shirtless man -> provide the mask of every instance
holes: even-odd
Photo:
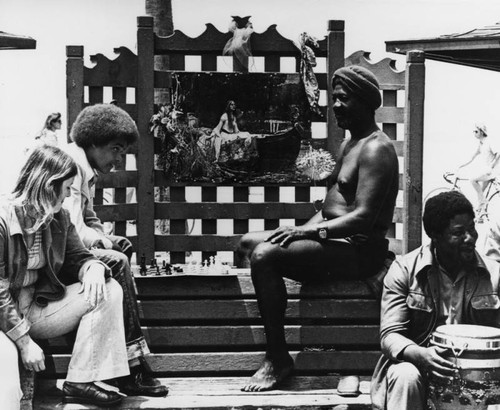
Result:
[[[293,371],[293,360],[288,351],[284,331],[284,319],[287,297],[283,276],[299,281],[322,280],[329,278],[354,280],[366,278],[376,273],[382,266],[387,255],[388,242],[385,236],[392,221],[398,187],[399,174],[397,157],[390,138],[380,130],[375,122],[374,113],[381,103],[381,99],[378,82],[372,73],[358,65],[337,69],[332,79],[333,95],[333,108],[339,127],[350,131],[350,138],[346,138],[340,148],[337,163],[330,182],[331,187],[326,196],[322,210],[301,226],[282,226],[273,231],[249,232],[242,237],[237,250],[240,267],[251,267],[251,273],[266,334],[267,343],[266,356],[261,366],[242,389],[249,392],[271,390]]]

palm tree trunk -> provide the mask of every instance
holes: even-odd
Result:
[[[172,4],[172,0],[145,0],[146,14],[152,16],[154,19],[154,30],[157,35],[164,37],[173,34],[174,30],[173,23]],[[165,55],[157,55],[155,57],[154,66],[155,70],[163,71],[169,69],[169,56]],[[167,102],[170,100],[169,89],[155,89],[154,102],[158,104]]]

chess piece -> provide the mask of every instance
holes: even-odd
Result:
[[[147,274],[146,259],[145,255],[143,254],[140,259],[140,267],[139,272],[141,276],[145,276]]]

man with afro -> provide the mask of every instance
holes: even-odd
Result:
[[[429,338],[437,327],[443,325],[466,324],[500,327],[500,301],[498,297],[499,272],[500,266],[497,262],[480,255],[475,248],[478,235],[475,226],[473,207],[467,198],[458,191],[450,191],[431,197],[425,204],[423,219],[424,228],[431,242],[416,249],[406,255],[396,258],[385,278],[381,307],[381,325],[380,332],[382,355],[374,371],[371,388],[372,405],[374,409],[401,410],[409,409],[418,410],[427,408],[426,392],[429,380],[431,376],[435,383],[446,385],[458,372],[456,365],[442,356],[446,349],[428,344]]]
[[[169,390],[151,375],[151,370],[144,356],[149,350],[140,326],[136,293],[134,281],[130,266],[130,258],[132,254],[132,245],[127,238],[105,234],[103,225],[93,209],[94,186],[99,174],[107,174],[120,164],[129,147],[137,142],[139,136],[136,124],[126,111],[113,104],[97,104],[84,108],[77,117],[72,127],[70,135],[72,142],[65,148],[78,165],[78,173],[71,187],[71,196],[65,199],[64,207],[69,210],[72,221],[84,244],[96,256],[111,268],[113,277],[119,282],[123,289],[123,300],[125,329],[130,371],[131,375],[112,381],[122,392],[128,395],[166,396]]]

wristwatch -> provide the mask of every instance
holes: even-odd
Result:
[[[322,227],[320,228],[318,228],[318,234],[319,238],[323,240],[328,238],[328,230],[326,228]]]

